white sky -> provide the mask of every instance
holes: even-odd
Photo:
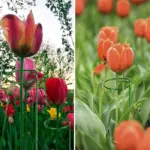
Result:
[[[19,12],[18,14],[20,15],[24,14],[25,18],[31,9],[32,9],[34,17],[36,23],[41,23],[43,27],[43,41],[50,41],[50,43],[54,44],[55,48],[62,47],[61,41],[61,37],[60,24],[59,22],[52,12],[45,6],[46,2],[46,0],[36,0],[36,6],[31,8],[32,7],[28,7],[28,9]],[[9,13],[14,14],[16,14],[15,13],[8,9],[7,5],[8,4],[4,3],[4,0],[0,0],[0,6],[3,6],[2,11],[0,14],[0,18],[4,15]],[[73,40],[74,38],[74,34],[75,22],[74,3],[72,3],[72,9],[71,7],[70,12],[69,16],[72,18],[73,28],[72,26],[73,32]],[[71,41],[70,44],[72,44]],[[70,42],[70,39],[69,40]]]

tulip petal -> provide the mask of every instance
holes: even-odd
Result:
[[[107,59],[107,61],[108,65],[112,71],[116,72],[120,72],[119,68],[120,66],[120,56],[118,52],[115,48],[113,48],[113,47],[109,49],[107,53],[107,57],[106,55]]]
[[[18,54],[22,53],[19,50],[22,40],[22,39],[24,36],[24,31],[25,27],[24,22],[20,20],[17,16],[10,14],[6,15],[5,15],[0,22],[0,26],[1,26],[4,32],[4,35],[7,41],[10,48],[14,53],[18,55]]]
[[[31,56],[37,53],[41,45],[43,36],[42,25],[41,24],[37,24],[36,26],[34,38],[32,45],[32,49],[30,53],[29,52],[28,56]]]
[[[28,47],[32,47],[32,44],[35,32],[35,26],[36,28],[34,18],[31,10],[26,20],[25,25],[25,42]]]
[[[126,51],[126,57],[127,55],[126,60],[126,68],[128,68],[133,64],[134,56],[133,50],[131,48],[127,48]]]
[[[94,70],[94,74],[96,74],[96,75],[101,73],[106,67],[106,65],[105,64],[101,64],[97,66],[96,66]]]

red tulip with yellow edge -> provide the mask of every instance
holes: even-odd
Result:
[[[133,64],[134,56],[133,50],[132,49],[128,44],[124,43],[123,44],[117,43],[119,44],[115,44],[110,48],[109,49],[107,53],[106,60],[107,58],[107,63],[110,69],[113,71],[119,73],[117,72],[122,72],[128,68]]]
[[[99,64],[99,65],[95,67],[94,72],[95,74],[99,74],[100,73],[105,69],[106,65],[106,55],[108,50],[113,44],[113,42],[108,39],[106,40],[101,39],[98,44],[98,55],[100,59],[104,61],[104,64]]]
[[[98,35],[98,42],[99,44],[99,40],[104,39],[102,40],[107,40],[108,39],[114,43],[117,43],[118,41],[118,28],[116,27],[110,26],[106,26],[102,28],[101,28]]]
[[[110,13],[112,11],[113,7],[113,0],[98,0],[97,7],[98,5],[98,10],[103,13]]]
[[[11,50],[18,56],[21,57],[27,57],[35,55],[38,51],[41,45],[42,41],[43,34],[42,30],[42,26],[40,23],[36,24],[35,23],[32,12],[31,10],[29,14],[27,17],[26,21],[24,21],[20,20],[17,16],[10,14],[5,15],[1,20],[0,22],[0,26],[2,27],[4,34],[5,37]]]
[[[118,0],[117,2],[116,11],[118,16],[123,17],[127,17],[129,15],[130,11],[130,4],[128,0]]]
[[[144,134],[142,126],[138,122],[133,120],[128,120],[130,121],[124,121],[119,124],[115,129],[114,134],[114,138],[116,150],[137,150],[137,145],[139,141],[143,138]],[[142,150],[144,150],[143,148]]]
[[[150,16],[147,20],[147,23],[145,29],[145,36],[146,40],[150,43],[150,33],[149,35],[150,31]]]
[[[141,18],[137,20],[134,22],[134,32],[136,36],[144,37],[145,35],[145,26],[146,28],[147,20],[145,19]]]
[[[144,136],[140,141],[137,146],[137,149],[135,150],[150,150],[150,128],[148,128],[145,133]]]

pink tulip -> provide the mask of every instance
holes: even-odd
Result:
[[[28,89],[35,84],[36,80],[36,76],[34,72],[26,71],[24,71],[23,76],[23,81],[25,82],[29,82],[30,80],[30,83],[24,83],[23,85],[25,89]],[[33,70],[31,71],[35,70],[35,65],[33,60],[29,58],[25,58],[24,60],[24,64],[23,66],[24,70]],[[20,69],[20,62],[18,59],[16,62],[16,70],[21,70]],[[20,72],[18,71],[16,73],[16,81],[19,82],[20,80]],[[38,73],[38,81],[43,77],[43,73],[39,72]]]
[[[46,94],[44,90],[42,89],[37,89],[38,97],[38,104],[42,105],[46,103]],[[36,102],[36,88],[31,88],[33,89],[29,90],[29,94],[28,103],[29,104]]]
[[[0,90],[0,102],[3,102],[7,100],[7,96],[4,91],[5,90]]]
[[[2,28],[4,32],[4,35],[7,41],[10,48],[17,56],[22,57],[29,57],[34,55],[38,52],[42,42],[43,35],[42,26],[40,23],[36,24],[35,23],[32,12],[31,10],[27,17],[26,21],[24,21],[20,20],[17,16],[10,14],[5,15],[0,21],[0,25]]]
[[[74,113],[70,113],[67,115],[67,119],[70,121],[71,125],[71,129],[74,130]]]

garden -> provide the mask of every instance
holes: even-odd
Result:
[[[44,29],[44,22],[40,22],[34,18],[35,7],[41,5],[41,1],[16,1],[18,0],[10,1],[3,0],[3,4],[0,8],[5,9],[3,7],[7,6],[12,13],[5,14],[1,16],[0,25],[1,32],[0,35],[0,115],[0,150],[70,150],[74,149],[74,91],[73,84],[74,44],[72,36],[73,32],[72,25],[72,15],[70,18],[70,10],[72,7],[72,2],[68,0],[64,2],[59,0],[53,1],[43,1],[44,6],[43,7],[51,12],[55,18],[59,23],[61,38],[61,46],[56,48],[50,41],[47,41],[43,38],[46,33]],[[23,16],[20,15],[22,10],[23,12]]]
[[[149,0],[100,0],[96,1],[90,0],[76,0],[76,81],[76,104],[75,110],[76,142],[75,144],[76,150],[150,150],[150,99],[150,52],[150,20],[149,16],[150,12],[149,8],[150,4]]]

